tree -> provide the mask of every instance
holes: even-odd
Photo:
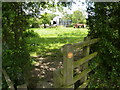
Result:
[[[72,22],[72,14],[65,14],[63,18],[65,20],[71,20]]]
[[[48,12],[50,20],[53,20],[54,17],[58,15],[55,14],[49,13]]]
[[[91,47],[91,52],[96,51],[98,51],[99,54],[98,55],[95,59],[95,62],[99,63],[99,67],[95,70],[95,74],[91,75],[91,81],[89,87],[96,88],[94,87],[101,88],[105,87],[108,88],[115,88],[120,87],[120,73],[119,75],[120,69],[120,46],[119,48],[120,40],[120,22],[119,24],[120,19],[119,14],[120,16],[120,3],[100,3],[96,3],[98,2],[94,3],[94,8],[92,3],[88,3],[88,18],[87,23],[89,26],[90,31],[89,32],[89,36],[92,36],[94,38],[100,38],[100,42]]]
[[[50,15],[49,14],[45,12],[46,13],[42,14],[40,19],[42,24],[44,24],[44,28],[46,28],[46,24],[50,24]]]
[[[83,16],[82,12],[78,10],[76,11],[74,11],[72,15],[72,22],[75,23],[85,23],[85,16]]]

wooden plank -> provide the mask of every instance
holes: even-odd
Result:
[[[73,83],[74,83],[83,77],[90,72],[99,65],[97,63],[96,66],[93,68],[91,68],[89,67],[82,72],[77,75],[73,78]]]
[[[72,84],[73,82],[73,52],[72,45],[71,44],[67,44],[63,46],[63,51],[62,49],[63,57],[63,76],[64,86],[67,86]],[[73,86],[72,85],[72,87],[73,87]]]
[[[86,62],[87,62],[93,58],[99,53],[95,52],[79,60],[74,62],[74,68],[78,67]]]
[[[84,47],[95,43],[99,41],[100,39],[98,37],[97,39],[93,39],[91,40],[78,43],[73,44],[73,49],[79,48],[83,48]]]
[[[15,90],[14,87],[13,83],[12,82],[7,74],[7,72],[3,69],[2,71],[6,81],[8,85],[8,88],[11,90]]]
[[[83,84],[78,87],[79,88],[86,88],[86,87],[88,84],[90,80],[86,80]]]

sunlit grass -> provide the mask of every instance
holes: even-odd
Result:
[[[76,29],[72,28],[60,27],[56,28],[31,28],[31,30],[33,30],[38,33],[41,37],[52,37],[65,36],[69,36],[67,37],[74,36],[75,37],[80,36],[80,34],[84,35],[82,34],[87,34],[88,29],[84,28],[86,29],[82,28],[74,28]]]
[[[63,46],[65,44],[70,44],[79,42],[83,41],[83,39],[86,35],[87,37],[88,31],[86,28],[74,28],[76,29],[72,28],[61,27],[57,27],[55,28],[33,28],[29,29],[32,30],[36,33],[38,33],[38,36],[37,36],[26,38],[28,45],[31,56],[35,56],[38,55],[42,56],[46,56],[48,55],[47,53],[53,52],[57,55],[59,55],[61,46]]]
[[[36,52],[30,52],[30,55],[33,56],[37,56]]]

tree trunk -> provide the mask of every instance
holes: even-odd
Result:
[[[44,23],[44,28],[46,28],[46,25]]]

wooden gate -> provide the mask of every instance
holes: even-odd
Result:
[[[98,64],[97,64],[92,68],[88,65],[88,61],[92,60],[97,54],[97,52],[95,52],[91,54],[89,54],[90,49],[90,45],[95,43],[99,41],[99,38],[93,39],[88,38],[90,37],[85,37],[84,40],[84,42],[77,43],[73,44],[67,44],[62,47],[61,50],[63,54],[63,68],[58,69],[53,73],[54,85],[55,88],[74,88],[75,90],[75,83],[79,81],[82,84],[77,88],[84,88],[88,85],[89,79],[87,79],[88,73],[92,71],[92,70],[98,66]],[[76,61],[74,61],[74,52],[77,50],[81,50],[81,48],[83,52],[82,54],[83,58],[81,58]],[[80,69],[79,70],[78,72],[76,71],[75,73],[76,68]]]

